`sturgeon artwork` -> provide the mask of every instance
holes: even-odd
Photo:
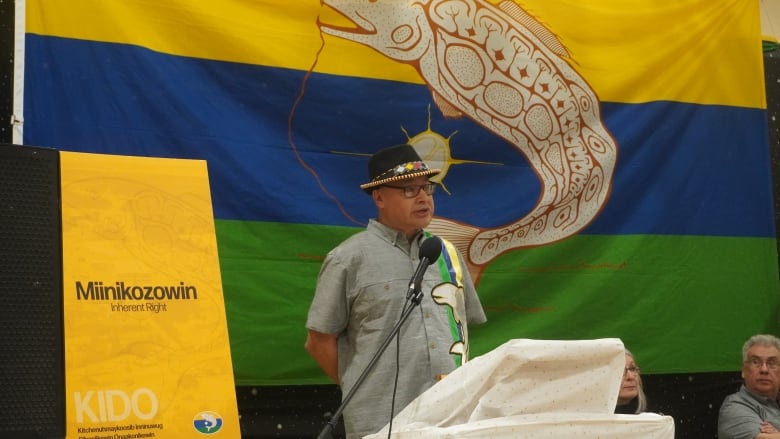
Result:
[[[355,27],[343,27],[319,22],[323,33],[369,46],[392,59],[415,67],[432,93],[434,102],[446,117],[467,117],[511,144],[527,159],[541,183],[541,193],[535,206],[516,221],[493,228],[482,228],[447,218],[435,217],[428,230],[452,241],[466,256],[472,274],[477,280],[486,265],[503,253],[520,248],[544,245],[572,236],[588,225],[602,209],[610,193],[618,146],[601,121],[598,96],[570,64],[572,58],[554,33],[516,4],[508,0],[495,5],[482,0],[428,0],[410,1],[402,8],[397,0],[323,0],[326,4],[353,22]],[[418,152],[435,167],[447,165]]]

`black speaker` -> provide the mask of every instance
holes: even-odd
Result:
[[[51,149],[4,144],[0,144],[0,438],[26,439],[31,438],[65,438],[65,399],[61,225],[59,152]]]

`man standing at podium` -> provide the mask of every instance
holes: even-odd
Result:
[[[377,206],[377,219],[371,219],[366,229],[347,239],[328,254],[321,268],[314,297],[308,313],[306,349],[330,378],[341,386],[343,396],[349,392],[410,304],[406,290],[418,264],[421,243],[429,236],[424,230],[431,222],[434,212],[433,194],[437,184],[428,180],[441,171],[425,164],[411,145],[403,144],[384,149],[373,155],[368,161],[369,181],[361,186]],[[394,339],[344,409],[344,422],[348,438],[356,438],[377,432],[397,413],[438,380],[468,360],[468,324],[484,323],[486,318],[462,255],[449,242],[443,241],[441,256],[428,267],[421,283],[424,296],[419,306],[410,315]]]

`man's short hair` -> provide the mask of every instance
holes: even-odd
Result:
[[[774,335],[766,334],[758,334],[752,336],[747,340],[743,346],[742,352],[743,358],[743,362],[748,361],[747,354],[748,350],[752,347],[757,345],[762,346],[770,346],[775,348],[780,352],[780,339]]]

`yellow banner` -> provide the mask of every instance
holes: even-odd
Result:
[[[61,152],[64,317],[67,437],[84,439],[159,438],[202,438],[206,435],[221,438],[241,438],[206,163],[202,161],[148,158]]]

